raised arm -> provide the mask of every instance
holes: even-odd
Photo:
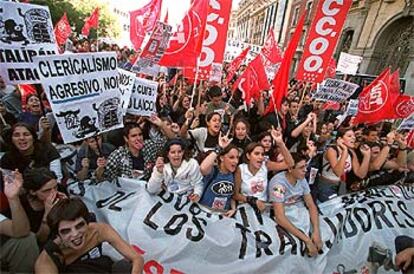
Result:
[[[0,233],[10,237],[17,238],[27,236],[30,232],[30,224],[27,216],[25,211],[22,206],[19,197],[19,193],[22,187],[23,181],[22,176],[17,170],[13,172],[12,176],[14,179],[8,176],[4,176],[4,193],[8,200],[11,212],[12,219],[0,222]]]
[[[315,119],[314,117],[316,116],[313,112],[309,113],[305,121],[303,122],[298,126],[294,129],[293,129],[291,133],[291,137],[295,138],[299,136],[307,125]]]

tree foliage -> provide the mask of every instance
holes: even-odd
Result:
[[[117,18],[109,9],[105,2],[97,0],[47,0],[33,0],[29,3],[48,6],[51,13],[53,25],[55,25],[62,16],[66,12],[70,24],[75,31],[75,32],[79,34],[84,24],[84,20],[89,17],[95,8],[99,7],[100,11],[99,24],[99,29],[98,31],[99,37],[107,37],[116,38],[120,32],[120,27]],[[90,35],[91,38],[97,38],[96,30],[92,29]]]

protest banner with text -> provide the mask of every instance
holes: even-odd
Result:
[[[25,84],[40,83],[40,78],[38,72],[32,63],[35,56],[54,55],[58,53],[50,12],[47,6],[42,6],[5,1],[0,1],[2,31],[0,33],[0,75],[7,84]]]
[[[136,77],[135,80],[127,112],[134,115],[146,116],[150,116],[156,113],[156,103],[158,83],[157,82]]]
[[[70,194],[81,196],[91,211],[95,212],[98,220],[110,224],[139,252],[144,256],[146,268],[155,267],[159,273],[326,273],[335,273],[341,268],[346,273],[390,273],[397,268],[393,264],[396,251],[402,248],[399,239],[406,237],[414,238],[414,187],[410,185],[395,185],[379,188],[375,188],[335,198],[320,205],[320,214],[319,218],[321,239],[324,243],[321,253],[312,259],[307,256],[305,243],[276,224],[271,210],[261,214],[246,204],[240,205],[233,219],[205,212],[199,204],[190,202],[187,197],[179,196],[163,191],[158,195],[149,195],[144,187],[146,182],[129,179],[118,178],[118,184],[111,182],[103,182],[93,186],[89,182],[69,184]],[[310,221],[306,207],[285,208],[290,220],[297,226]],[[120,255],[111,249],[106,251],[115,259],[120,259]]]
[[[140,55],[131,69],[134,72],[147,74],[153,76],[157,76],[159,69],[158,63],[168,45],[168,42],[172,33],[171,34],[172,27],[162,22],[157,21],[153,32],[149,40]]]
[[[359,86],[356,84],[340,80],[334,79],[326,79],[323,83],[319,85],[317,91],[311,96],[315,99],[323,101],[328,101],[343,102],[349,98],[358,88]]]
[[[120,106],[121,101],[120,97],[116,54],[113,52],[109,53],[103,52],[101,53],[89,53],[58,55],[34,58],[34,65],[39,73],[40,78],[47,97],[50,104],[65,143],[69,143],[93,136],[99,133],[118,128],[123,126],[122,117],[122,110]]]

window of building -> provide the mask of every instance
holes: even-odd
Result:
[[[292,21],[292,26],[296,26],[298,22],[299,17],[299,13],[300,7],[297,6],[294,11]]]
[[[307,21],[308,22],[311,18],[311,12],[313,1],[308,1],[306,4],[306,16],[305,21]]]

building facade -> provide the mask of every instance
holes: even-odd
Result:
[[[414,95],[414,0],[354,0],[346,21],[341,38],[338,44],[336,52],[336,57],[338,57],[340,52],[346,52],[357,55],[362,56],[363,60],[359,69],[360,73],[377,75],[388,66],[393,70],[400,68],[400,76],[406,79],[406,92]]]

